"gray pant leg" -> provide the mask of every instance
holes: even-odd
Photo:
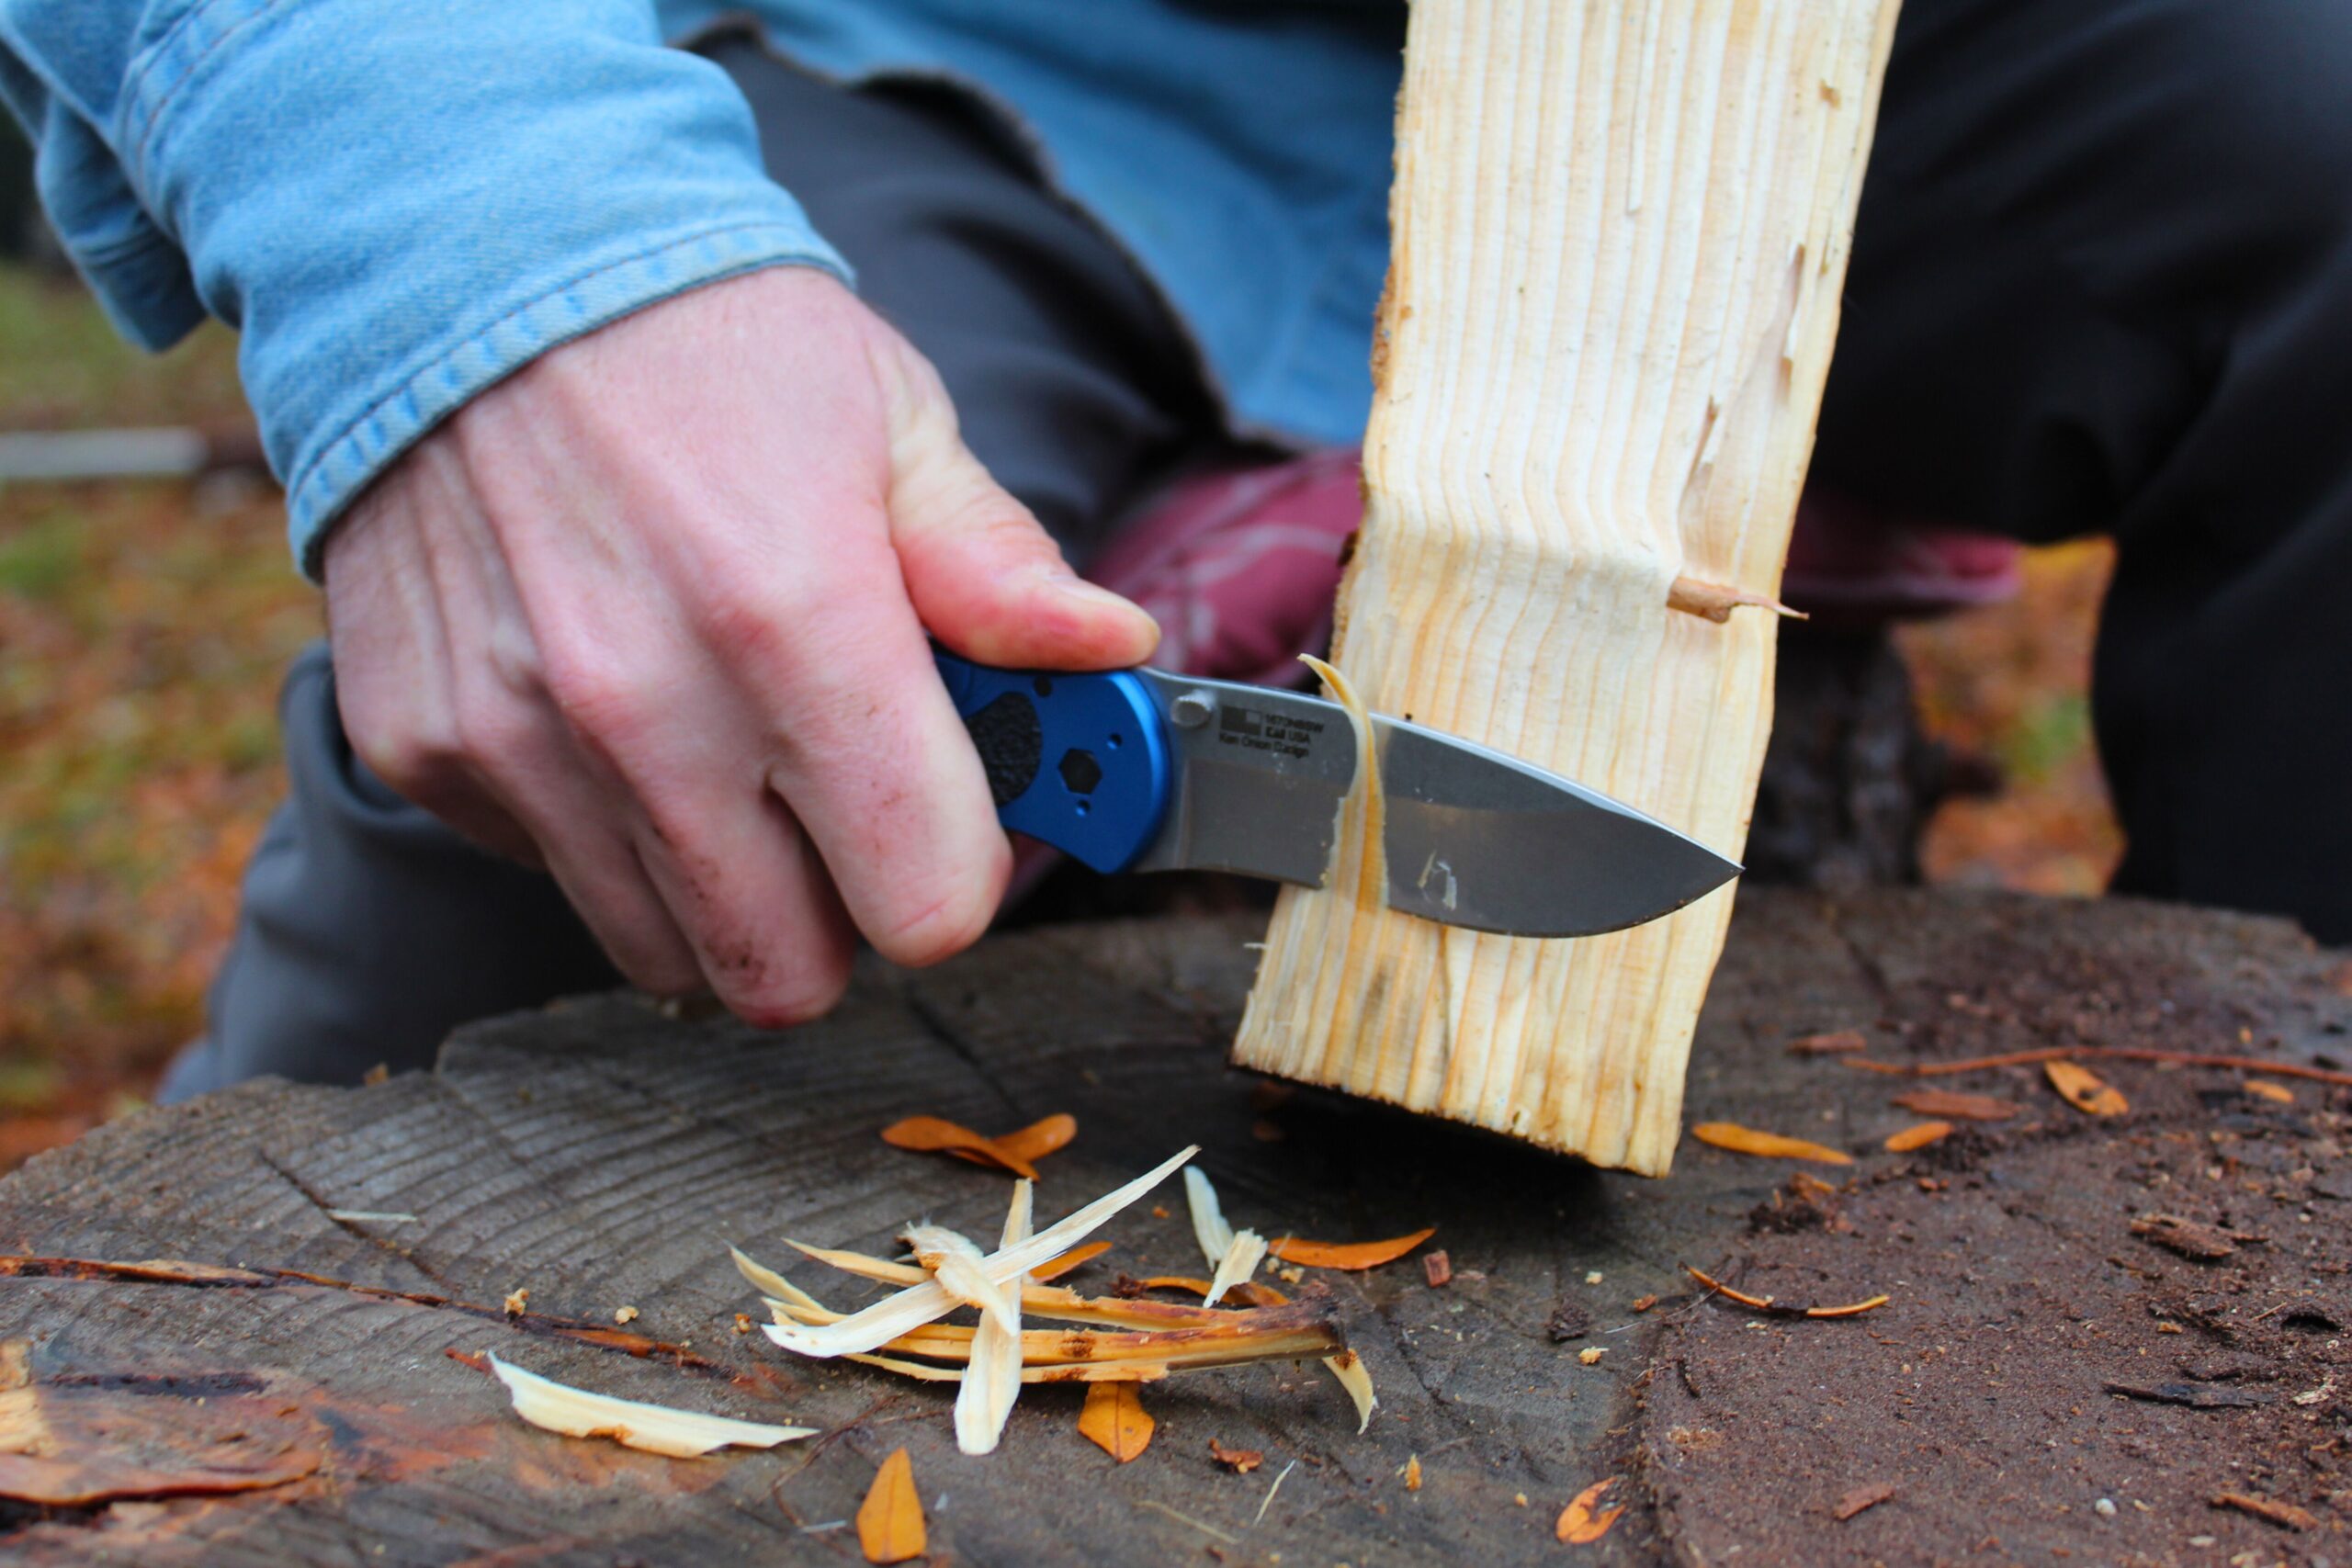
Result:
[[[1215,404],[1181,329],[1116,247],[1045,186],[1002,117],[950,86],[905,81],[850,91],[779,62],[746,35],[726,35],[705,48],[741,85],[758,120],[769,167],[859,272],[861,295],[933,359],[956,403],[971,449],[1080,558],[1107,520],[1174,464],[1222,439]],[[451,1029],[465,1021],[615,984],[618,978],[550,879],[481,852],[377,781],[354,757],[335,709],[332,671],[323,647],[306,652],[288,678],[281,706],[292,789],[249,867],[235,942],[209,997],[209,1035],[171,1066],[159,1097],[175,1100],[266,1073],[308,1081],[352,1083],[379,1061],[397,1070],[426,1066]]]
[[[272,818],[245,875],[238,933],[208,998],[209,1034],[173,1064],[158,1094],[167,1103],[266,1073],[304,1081],[352,1083],[379,1061],[398,1071],[426,1066],[454,1022],[616,983],[617,977],[549,877],[478,850],[377,780],[352,753],[337,715],[327,647],[317,643],[297,659],[279,702],[291,795]]]

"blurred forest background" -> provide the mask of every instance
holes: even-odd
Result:
[[[0,483],[0,1170],[142,1102],[165,1058],[201,1028],[203,992],[231,931],[239,875],[282,785],[273,708],[277,681],[292,654],[322,629],[318,596],[288,566],[279,495],[256,477],[222,474],[193,480]],[[1901,632],[1930,735],[1998,768],[2000,791],[1943,807],[1925,849],[1931,879],[2076,896],[2098,892],[2120,849],[2092,751],[2086,699],[2091,626],[2109,561],[2103,544],[2035,552],[2019,599]],[[232,336],[216,325],[160,358],[144,355],[118,340],[82,288],[25,240],[21,164],[0,146],[0,250],[19,253],[0,264],[0,433],[167,425],[243,426]]]

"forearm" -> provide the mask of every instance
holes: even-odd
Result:
[[[243,329],[242,367],[274,466],[287,481],[293,543],[310,570],[327,525],[394,457],[469,398],[551,346],[686,288],[763,265],[797,262],[847,271],[761,168],[748,112],[725,75],[695,57],[662,48],[646,0],[0,0],[0,85],[40,142],[43,197],[62,238],[127,333],[153,347],[170,344],[209,311]]]

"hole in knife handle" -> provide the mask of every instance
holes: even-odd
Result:
[[[1314,656],[1302,655],[1349,716],[1356,748],[1356,775],[1340,807],[1337,843],[1329,885],[1332,892],[1348,897],[1362,910],[1378,910],[1389,905],[1385,839],[1385,802],[1374,731],[1369,712],[1347,678],[1336,668]]]

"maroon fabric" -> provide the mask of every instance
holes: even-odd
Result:
[[[1808,491],[1799,502],[1781,593],[1790,606],[1827,623],[1875,625],[1893,619],[1917,618],[2011,598],[2019,590],[2021,547],[2011,540],[1910,518],[1892,517],[1840,498]]]
[[[1116,536],[1090,570],[1091,578],[1144,605],[1161,625],[1164,639],[1152,662],[1162,669],[1260,683],[1292,684],[1301,679],[1296,655],[1328,645],[1343,547],[1362,518],[1359,454],[1352,448],[1329,448],[1277,464],[1215,472],[1181,481]],[[1848,623],[1921,616],[2008,599],[2018,590],[2020,547],[2007,539],[1871,511],[1838,497],[1807,492],[1797,510],[1781,594],[1793,608]]]
[[[1114,537],[1090,567],[1091,578],[1143,605],[1162,626],[1162,641],[1151,662],[1157,667],[1197,675],[1268,684],[1292,684],[1300,677],[1299,652],[1320,652],[1328,643],[1343,547],[1362,518],[1359,456],[1355,448],[1329,448],[1277,464],[1199,475],[1178,484]]]

